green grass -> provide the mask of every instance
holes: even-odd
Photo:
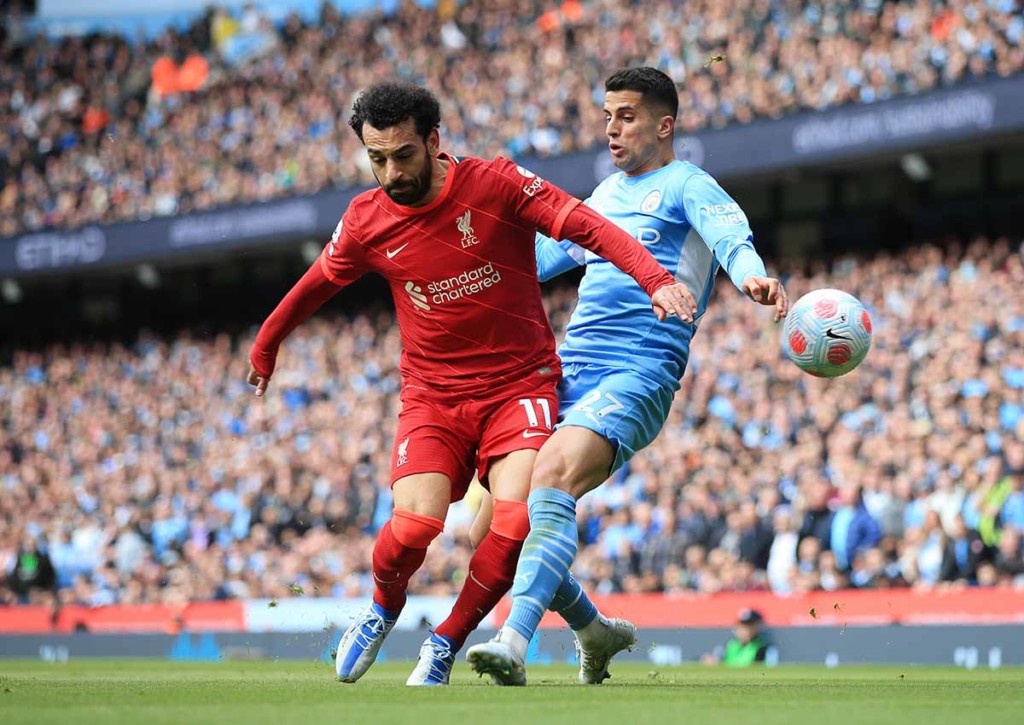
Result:
[[[451,688],[415,689],[403,687],[411,663],[381,663],[356,685],[337,684],[330,666],[305,662],[232,662],[200,664],[148,661],[77,661],[61,664],[0,660],[0,723],[7,725],[203,725],[357,725],[448,725],[560,723],[575,725],[640,725],[647,723],[794,725],[808,724],[935,725],[950,723],[993,725],[1024,723],[1024,671],[1016,669],[993,671],[928,668],[852,667],[833,669],[789,666],[738,671],[698,667],[662,668],[622,664],[613,667],[615,677],[599,688],[574,685],[574,672],[566,666],[532,667],[528,688],[496,688],[474,677],[460,661]]]

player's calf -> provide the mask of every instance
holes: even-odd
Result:
[[[336,674],[341,682],[352,683],[361,678],[373,663],[385,639],[393,627],[406,601],[406,590],[409,579],[422,563],[430,543],[443,530],[443,521],[396,508],[392,519],[382,527],[374,548],[372,564],[375,583],[374,600],[341,637],[336,655]]]

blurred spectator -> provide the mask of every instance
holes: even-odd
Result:
[[[757,513],[754,502],[748,501],[741,505],[737,515],[737,523],[739,535],[738,548],[739,558],[743,561],[751,563],[756,569],[763,570],[767,569],[770,551],[773,543],[774,535],[773,531],[763,523]]]
[[[1006,476],[1000,483],[1001,490],[997,498],[1003,498],[999,516],[1001,524],[1006,527],[1012,527],[1018,531],[1024,531],[1024,441],[1017,440],[1009,442],[1006,447]]]
[[[829,500],[831,487],[827,479],[821,476],[801,489],[802,496],[803,522],[799,533],[801,540],[811,536],[818,541],[822,548],[828,548],[831,544],[832,521],[834,513],[829,507]]]
[[[969,584],[976,583],[978,565],[989,556],[988,550],[977,531],[969,529],[962,515],[958,514],[953,522],[942,559],[940,577],[942,581]]]
[[[14,593],[20,597],[27,598],[31,590],[51,590],[55,588],[56,580],[52,563],[45,550],[41,549],[34,537],[26,533],[23,537],[21,545],[15,555],[13,562],[13,569],[8,576],[9,586]]]
[[[849,576],[850,586],[857,588],[876,588],[883,574],[884,560],[881,550],[877,548],[872,548],[865,551],[861,551],[854,555]]]
[[[921,586],[932,587],[940,581],[942,569],[942,563],[949,543],[937,510],[930,510],[926,512],[924,526],[919,530],[913,530],[913,539],[908,535],[908,541],[912,541],[916,546],[916,558],[913,565],[917,575],[917,581]]]
[[[772,591],[779,595],[789,594],[793,589],[793,580],[797,567],[797,551],[799,540],[793,521],[791,511],[786,507],[781,506],[774,512],[774,535],[771,545],[766,569],[769,584]]]
[[[723,647],[716,648],[713,653],[705,655],[702,659],[703,664],[722,664],[729,667],[748,667],[760,662],[765,662],[770,644],[763,631],[763,617],[757,610],[743,609],[739,614],[732,636]]]
[[[1022,552],[1022,537],[1016,529],[1007,528],[1002,531],[998,548],[994,558],[996,570],[1002,581],[1011,584],[1024,584],[1021,578],[1024,574],[1024,552]]]
[[[880,529],[864,504],[861,486],[846,486],[841,489],[841,504],[832,517],[830,532],[830,547],[835,556],[837,567],[842,570],[848,569],[853,557],[860,551],[875,546],[881,538]]]

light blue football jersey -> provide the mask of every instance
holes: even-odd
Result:
[[[725,269],[738,289],[748,276],[766,276],[764,264],[752,245],[753,236],[744,212],[707,172],[692,164],[676,160],[663,168],[632,178],[619,171],[603,181],[585,203],[639,240],[662,266],[688,287],[698,304],[697,323],[705,311],[719,266]],[[538,233],[536,245],[539,278],[544,281],[585,263],[586,271],[579,289],[579,300],[558,353],[564,364],[596,364],[618,368],[628,368],[677,387],[688,360],[690,342],[697,327],[673,317],[660,323],[652,312],[650,298],[631,277],[609,262],[568,241],[555,241]]]

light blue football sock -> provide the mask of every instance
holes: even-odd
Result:
[[[550,605],[550,610],[557,612],[574,631],[581,630],[591,623],[598,616],[598,611],[582,587],[570,572],[563,581],[556,593]]]
[[[524,543],[512,589],[513,603],[506,625],[529,640],[533,637],[544,614],[569,571],[578,549],[578,539],[575,508],[576,499],[568,493],[555,489],[544,488],[533,490],[527,499],[531,530]]]

